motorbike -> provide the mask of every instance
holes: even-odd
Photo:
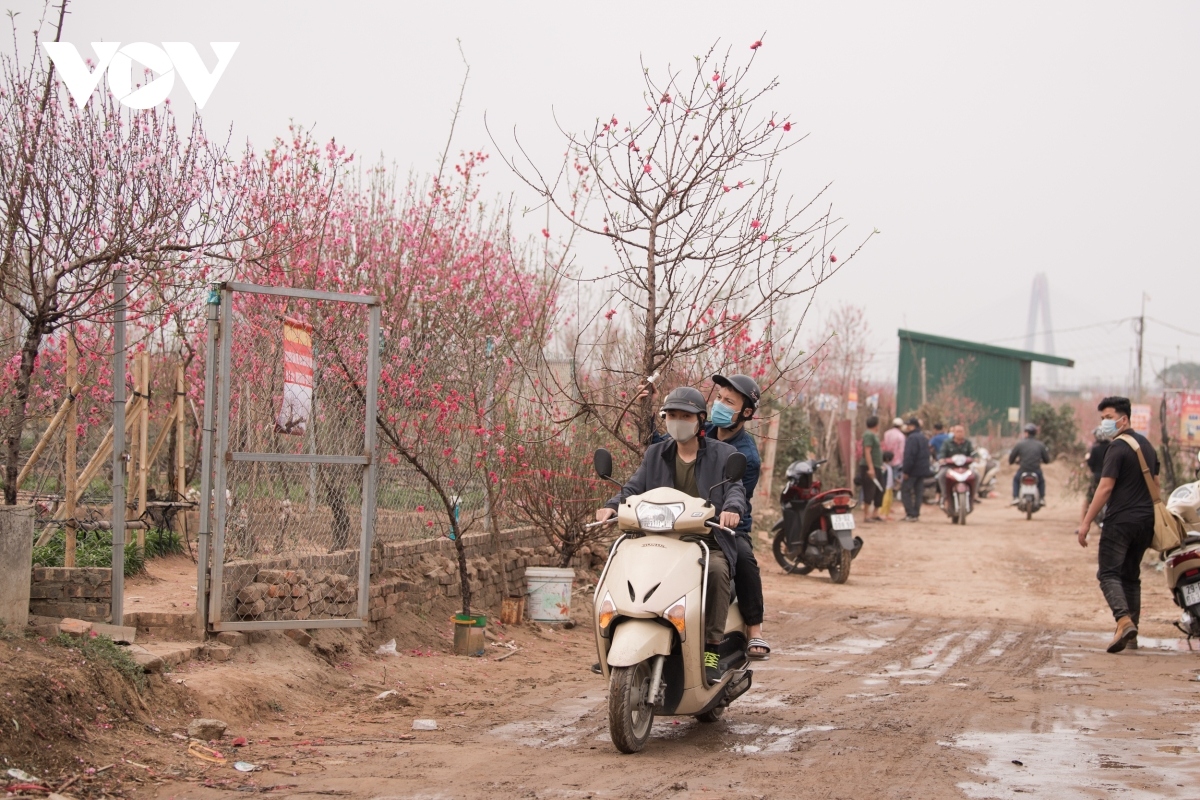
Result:
[[[1038,487],[1037,473],[1030,471],[1020,472],[1019,483],[1017,509],[1026,515],[1027,520],[1031,519],[1034,512],[1038,511],[1042,506],[1042,502]]]
[[[985,448],[977,448],[972,469],[976,472],[978,489],[977,494],[980,499],[989,497],[995,493],[996,480],[1001,466],[999,460],[992,457],[989,450]]]
[[[753,672],[748,669],[748,638],[736,598],[732,600],[719,653],[722,678],[710,686],[703,666],[709,549],[700,536],[715,528],[732,532],[713,521],[720,511],[707,501],[664,486],[628,498],[620,505],[616,519],[597,524],[617,523],[619,533],[594,591],[594,625],[601,672],[609,682],[609,729],[613,745],[622,753],[640,752],[647,742],[655,716],[693,716],[703,723],[717,722],[731,702],[751,688]],[[747,464],[741,453],[729,456],[723,475],[724,483],[741,480]],[[602,448],[594,453],[596,475],[612,482],[612,456]]]
[[[939,467],[939,460],[931,456],[929,474],[923,479],[922,486],[922,502],[926,505],[933,505],[939,503],[940,493],[940,488],[936,477]]]
[[[942,507],[954,524],[966,525],[967,516],[973,511],[973,499],[978,476],[971,466],[975,460],[963,454],[957,454],[942,461],[940,466],[945,470],[943,477],[946,494],[943,498]]]
[[[815,478],[815,471],[825,460],[794,461],[787,469],[785,487],[779,496],[784,516],[773,528],[774,535],[772,549],[776,560],[786,573],[804,575],[816,569],[828,570],[833,583],[845,583],[849,576],[852,562],[862,548],[863,538],[854,535],[855,523],[852,511],[856,504],[851,489],[843,488],[822,491],[820,481]]]
[[[1166,504],[1167,510],[1179,519],[1184,528],[1185,536],[1181,546],[1164,553],[1166,582],[1174,601],[1182,610],[1180,619],[1173,624],[1188,637],[1189,647],[1192,638],[1200,637],[1200,480],[1179,487],[1170,496]]]

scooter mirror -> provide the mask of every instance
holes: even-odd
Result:
[[[598,477],[606,480],[611,479],[613,468],[613,462],[611,453],[606,448],[600,448],[595,451],[593,461],[595,471]]]
[[[730,456],[726,462],[723,476],[726,481],[734,481],[741,480],[745,473],[747,465],[746,457],[741,452],[736,452]]]

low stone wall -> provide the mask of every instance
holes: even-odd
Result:
[[[110,568],[94,567],[33,567],[31,577],[29,611],[32,615],[63,618],[68,617],[90,621],[107,622],[111,617],[112,579]]]
[[[296,620],[356,617],[358,610],[358,550],[331,553],[226,563],[223,575],[223,620]],[[420,541],[392,542],[375,545],[371,566],[368,613],[370,622],[385,620],[405,610],[431,611],[435,601],[461,597],[462,591],[454,542],[443,538]],[[535,528],[508,530],[497,535],[482,533],[464,536],[473,608],[486,611],[497,608],[506,594],[524,593],[524,570],[531,566],[557,566],[558,556]],[[587,548],[574,560],[575,567],[591,568],[602,562],[607,548],[598,548],[595,555]]]

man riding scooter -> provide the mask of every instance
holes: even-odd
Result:
[[[730,530],[739,525],[748,508],[741,480],[726,483],[723,478],[726,461],[738,450],[731,445],[702,435],[702,426],[707,416],[704,396],[692,387],[678,387],[667,396],[661,410],[669,438],[653,444],[647,449],[641,465],[617,495],[596,512],[596,521],[601,522],[615,517],[619,506],[627,498],[659,487],[670,487],[695,497],[706,498],[720,510],[719,524]],[[728,531],[717,528],[707,535],[705,543],[709,547],[708,580],[709,599],[706,604],[704,666],[706,679],[713,684],[721,679],[719,648],[723,637],[730,604],[730,576],[737,563],[737,547]]]
[[[757,446],[745,427],[745,423],[753,418],[761,396],[757,383],[747,375],[739,374],[727,377],[718,374],[711,377],[717,388],[717,395],[706,431],[707,435],[733,446],[746,457],[747,465],[742,482],[745,491],[747,508],[735,530],[734,542],[737,549],[737,555],[734,582],[742,615],[747,627],[749,657],[755,659],[765,659],[772,649],[762,637],[763,603],[761,574],[755,557],[751,538],[752,518],[751,504],[761,470],[761,460]]]
[[[946,476],[947,470],[946,461],[956,455],[962,455],[972,459],[975,451],[974,445],[966,436],[965,427],[961,425],[954,425],[951,430],[951,437],[944,440],[937,455],[940,463],[936,477],[940,495],[942,499],[939,504],[944,506],[945,500],[949,495],[949,488],[946,484]],[[979,498],[974,496],[973,501]]]
[[[1018,442],[1011,450],[1008,461],[1010,465],[1019,462],[1019,467],[1013,477],[1013,507],[1019,504],[1020,477],[1022,473],[1034,473],[1037,477],[1037,485],[1040,503],[1045,504],[1045,480],[1041,467],[1042,463],[1050,463],[1050,457],[1046,446],[1035,437],[1038,431],[1037,426],[1031,423],[1025,426],[1026,438]]]

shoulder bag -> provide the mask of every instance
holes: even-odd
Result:
[[[1116,438],[1126,443],[1137,455],[1146,484],[1154,505],[1154,531],[1151,548],[1161,553],[1179,547],[1184,539],[1182,524],[1165,507],[1157,481],[1151,473],[1138,441],[1128,434],[1122,434]]]

